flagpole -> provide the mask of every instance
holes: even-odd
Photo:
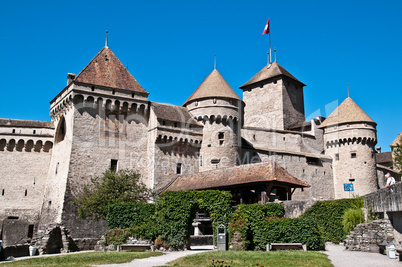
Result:
[[[271,43],[271,32],[270,30],[271,26],[270,24],[269,26],[269,44],[270,58],[270,63],[272,63],[272,58]],[[270,17],[269,19],[271,25]]]
[[[272,59],[271,46],[271,35],[269,32],[269,51],[270,59],[270,63],[272,63]]]

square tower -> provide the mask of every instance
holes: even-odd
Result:
[[[305,85],[297,79],[276,62],[266,66],[246,83],[240,87],[243,91],[243,101],[245,102],[244,115],[244,127],[254,127],[279,130],[287,130],[292,126],[305,120],[303,89]]]

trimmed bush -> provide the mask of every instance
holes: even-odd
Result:
[[[362,198],[357,198],[353,199],[344,199],[323,201],[319,201],[309,208],[306,211],[300,218],[307,218],[314,219],[317,223],[318,228],[321,236],[325,242],[329,241],[331,242],[338,243],[342,241],[345,237],[345,233],[343,229],[343,215],[345,211],[351,208],[363,208],[363,203]]]
[[[255,249],[265,250],[268,243],[299,243],[306,244],[309,250],[321,250],[325,248],[325,244],[321,237],[316,223],[314,219],[307,219],[297,218],[293,219],[287,218],[279,219],[263,220],[255,224],[253,228]]]
[[[362,209],[357,208],[359,209],[350,209],[346,210],[343,216],[343,226],[345,234],[348,235],[356,226],[357,225],[364,222],[364,214],[362,210]]]
[[[107,210],[107,214],[106,218],[108,227],[109,229],[116,228],[127,228],[132,227],[145,222],[149,218],[153,216],[155,212],[155,205],[150,203],[121,203],[117,204],[108,205]]]
[[[159,228],[159,232],[161,239],[167,243],[171,247],[175,249],[181,249],[188,244],[189,234],[196,211],[200,210],[205,210],[210,216],[213,229],[216,229],[219,224],[223,224],[228,227],[231,217],[232,212],[231,201],[232,195],[228,191],[209,190],[205,191],[168,191],[161,194],[156,204],[156,217]],[[213,235],[216,235],[215,230]]]
[[[285,213],[285,210],[283,206],[277,203],[268,203],[266,204],[254,204],[238,205],[236,210],[233,215],[233,219],[230,228],[230,236],[233,236],[235,232],[239,232],[241,236],[242,241],[241,247],[244,249],[254,249],[254,237],[256,229],[261,221],[265,220],[268,218],[279,217],[283,217]]]

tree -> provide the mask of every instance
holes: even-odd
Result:
[[[115,171],[110,169],[105,171],[100,177],[93,177],[90,184],[83,187],[83,189],[76,197],[73,201],[73,204],[77,206],[79,218],[86,218],[94,216],[95,220],[104,219],[106,218],[107,205],[111,204],[131,202],[140,202],[144,203],[152,199],[155,195],[153,190],[147,188],[145,184],[140,181],[140,174],[136,171],[124,169],[123,170]]]
[[[402,136],[399,140],[399,142],[394,146],[392,146],[393,160],[393,166],[396,171],[402,172]]]

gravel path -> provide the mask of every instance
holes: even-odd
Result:
[[[386,255],[382,255],[378,253],[374,253],[354,251],[346,251],[344,246],[330,244],[326,244],[326,251],[322,252],[328,255],[332,263],[336,267],[346,267],[350,266],[354,267],[358,267],[362,266],[367,267],[375,267],[379,266],[383,267],[385,266],[390,267],[397,266],[402,267],[402,263],[397,259],[391,259]]]
[[[161,256],[152,257],[141,259],[136,259],[128,263],[118,264],[102,265],[98,265],[96,266],[103,267],[145,267],[164,266],[169,262],[182,257],[193,254],[209,251],[211,251],[211,249],[194,249],[190,250],[173,252],[168,252],[165,254]]]

